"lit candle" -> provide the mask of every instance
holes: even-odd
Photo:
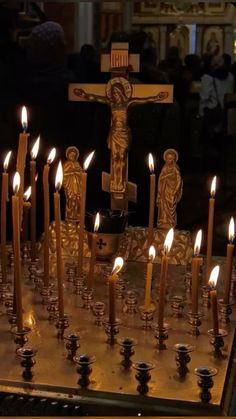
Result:
[[[30,172],[31,195],[31,222],[30,226],[31,230],[31,260],[35,262],[36,256],[36,162],[35,160],[37,156],[39,148],[40,138],[41,137],[38,137],[33,146],[31,150]]]
[[[16,307],[17,327],[18,331],[22,331],[23,327],[22,302],[21,277],[21,270],[20,247],[20,225],[19,210],[20,206],[19,201],[19,197],[18,195],[20,187],[20,176],[17,171],[14,176],[13,183],[13,188],[14,194],[12,197],[12,210],[13,232],[13,242],[14,264],[14,295]]]
[[[78,276],[81,276],[83,271],[83,260],[84,238],[84,232],[85,214],[86,202],[87,180],[87,174],[86,172],[94,155],[94,151],[88,155],[88,156],[84,162],[83,166],[83,170],[81,174],[81,194],[80,213],[79,234],[78,255]]]
[[[162,329],[163,327],[164,311],[165,299],[166,279],[167,275],[168,263],[169,258],[168,255],[172,245],[174,235],[174,231],[172,227],[168,232],[164,243],[164,254],[162,257],[161,263],[160,282],[159,300],[158,311],[158,325],[159,329]]]
[[[151,304],[151,290],[152,278],[153,266],[153,262],[155,258],[156,254],[155,248],[152,244],[149,249],[149,260],[147,264],[146,276],[145,291],[145,296],[144,303],[145,309],[149,309]]]
[[[63,179],[63,172],[61,160],[58,165],[55,182],[55,187],[56,191],[54,194],[54,207],[55,221],[56,243],[56,250],[57,272],[58,294],[58,299],[59,317],[64,317],[64,305],[63,286],[62,265],[61,242],[61,219],[60,200],[60,196],[59,192],[62,185]]]
[[[109,278],[109,322],[114,325],[116,318],[116,307],[115,303],[116,299],[116,293],[115,286],[118,272],[122,269],[124,263],[123,258],[119,257],[118,256],[115,260],[114,264],[113,269]]]
[[[202,234],[202,230],[199,230],[196,237],[194,249],[194,256],[192,260],[192,314],[196,315],[197,313],[198,315],[198,293],[199,275],[200,267],[202,264],[202,259],[199,255],[201,246]]]
[[[21,116],[21,120],[23,132],[19,134],[19,141],[18,146],[17,159],[16,168],[20,175],[21,182],[20,183],[19,197],[20,201],[20,223],[22,220],[23,208],[23,204],[24,182],[24,178],[25,164],[27,152],[28,144],[28,140],[29,134],[25,131],[27,131],[28,125],[27,110],[25,106],[22,107]]]
[[[28,187],[23,196],[24,201],[23,204],[23,215],[22,234],[22,238],[24,242],[27,242],[28,240],[28,218],[29,210],[31,207],[31,203],[28,201],[31,195],[31,187],[32,186]]]
[[[6,265],[7,267],[6,252],[6,210],[8,198],[8,180],[9,182],[7,170],[9,162],[11,155],[12,151],[9,151],[6,156],[3,165],[4,171],[2,174],[2,181],[1,202],[1,256],[2,278],[2,283],[6,285],[7,279],[7,272]]]
[[[224,304],[229,304],[230,293],[231,281],[232,273],[233,259],[234,245],[233,243],[235,235],[235,231],[234,220],[232,216],[229,225],[229,242],[227,245],[227,249],[226,262],[224,278],[224,285],[225,289],[224,296],[223,300]]]
[[[216,335],[219,333],[218,311],[217,295],[216,288],[216,284],[218,279],[219,271],[219,264],[212,269],[208,283],[211,288],[213,287],[210,292],[211,305],[212,313],[213,330]]]
[[[205,274],[206,282],[207,282],[209,277],[211,268],[212,260],[212,245],[213,235],[214,215],[215,200],[216,184],[216,176],[214,176],[214,177],[211,184],[211,196],[209,200],[208,222],[207,240],[207,244],[206,265]]]
[[[147,242],[148,246],[149,247],[153,241],[153,237],[154,229],[153,231],[154,222],[154,218],[155,198],[156,180],[156,176],[154,173],[154,164],[153,157],[151,153],[149,153],[149,158],[150,180],[150,191],[149,210],[149,217],[148,234],[148,238]]]
[[[95,263],[96,250],[97,236],[97,232],[99,228],[100,222],[100,217],[99,213],[97,213],[95,218],[94,227],[94,232],[92,235],[91,249],[90,264],[89,272],[88,277],[88,287],[91,288],[92,288],[93,284],[94,271]]]
[[[49,233],[50,217],[50,213],[49,190],[49,184],[48,180],[49,174],[49,168],[55,157],[56,153],[56,149],[54,147],[50,152],[48,156],[46,164],[44,165],[43,176],[43,182],[44,204],[44,287],[48,287],[49,285]]]

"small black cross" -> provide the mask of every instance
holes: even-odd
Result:
[[[102,249],[104,245],[105,247],[107,244],[105,241],[104,243],[102,238],[100,238],[97,242],[96,244],[98,245],[99,249]]]

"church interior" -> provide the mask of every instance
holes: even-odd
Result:
[[[236,416],[235,324],[236,268],[234,255],[236,184],[236,2],[181,0],[157,1],[0,0],[0,172],[0,365],[0,416]]]

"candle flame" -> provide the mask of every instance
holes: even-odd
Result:
[[[94,232],[97,232],[99,228],[100,222],[100,215],[98,211],[95,218],[94,227]]]
[[[119,257],[115,258],[115,259],[112,271],[112,275],[115,274],[116,274],[122,269],[124,262],[123,258],[122,257]]]
[[[229,242],[233,243],[232,242],[234,241],[235,233],[235,228],[234,221],[233,217],[231,217],[229,225],[228,235],[229,239]]]
[[[212,285],[215,289],[217,282],[219,273],[219,269],[220,269],[219,265],[216,265],[212,270],[210,275],[209,282],[208,282],[211,287]]]
[[[83,168],[86,172],[88,168],[94,155],[95,151],[95,150],[91,152],[87,157],[84,162],[83,167]]]
[[[58,192],[59,191],[62,185],[63,179],[63,172],[62,165],[61,161],[59,161],[56,174],[55,183],[55,188]]]
[[[154,171],[154,162],[153,157],[151,153],[150,152],[148,156],[149,168],[151,173],[155,172]]]
[[[49,153],[47,160],[47,163],[50,165],[53,161],[55,159],[56,153],[56,149],[54,146],[54,149],[53,147]]]
[[[31,159],[34,160],[36,159],[38,153],[40,140],[40,135],[35,142],[31,150]]]
[[[24,131],[26,131],[28,124],[27,114],[27,110],[25,106],[22,107],[21,116],[21,120],[22,126]]]
[[[152,244],[149,248],[149,259],[152,263],[154,260],[156,255],[156,251],[154,246]]]
[[[11,157],[12,151],[9,151],[6,156],[4,160],[3,167],[5,172],[6,171],[7,171],[10,158]]]
[[[201,246],[202,236],[202,230],[200,229],[197,234],[196,236],[194,248],[194,254],[195,256],[199,255]]]
[[[13,178],[13,188],[14,194],[17,194],[20,188],[20,176],[19,172],[16,172]]]
[[[211,184],[211,197],[214,197],[215,196],[216,188],[216,182],[217,178],[215,175],[214,177]]]
[[[174,236],[174,230],[172,227],[168,232],[165,239],[164,246],[164,250],[165,254],[168,254],[171,248]]]
[[[24,201],[28,201],[29,197],[30,199],[31,193],[31,186],[29,186],[24,193],[23,197],[24,199]]]

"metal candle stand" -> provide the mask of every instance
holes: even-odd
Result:
[[[233,303],[224,303],[222,299],[221,299],[217,302],[219,302],[219,306],[220,320],[223,324],[227,324],[230,323],[230,317],[232,313],[232,309]]]
[[[83,308],[88,309],[88,310],[92,307],[92,303],[94,299],[94,289],[86,287],[84,287],[83,290],[82,296],[83,304]]]
[[[24,242],[22,245],[21,253],[22,255],[22,261],[24,265],[28,263],[30,259],[30,251],[29,247],[28,242]]]
[[[202,314],[201,313],[195,314],[191,312],[188,313],[189,320],[188,322],[191,326],[190,334],[194,336],[199,336],[200,334],[199,326],[201,326],[201,320]]]
[[[37,282],[38,265],[38,259],[35,260],[31,260],[28,268],[29,274],[29,279],[35,282],[35,281]]]
[[[210,292],[212,289],[212,287],[208,284],[203,286],[202,287],[202,306],[205,308],[209,308],[210,306]]]
[[[82,295],[84,287],[85,287],[85,280],[86,276],[87,275],[83,274],[80,276],[76,275],[75,279],[74,280],[75,294],[78,295]]]
[[[221,350],[224,346],[224,337],[226,337],[228,333],[224,330],[223,329],[219,329],[219,333],[217,335],[212,328],[208,331],[208,335],[210,336],[210,340],[211,346],[212,344],[214,348],[213,355],[216,358],[221,358],[223,355]]]
[[[169,339],[168,338],[167,328],[164,326],[161,328],[160,329],[158,325],[156,325],[152,328],[155,330],[154,336],[157,340],[157,349],[159,350],[163,350],[167,349],[167,347],[165,343],[165,340]]]
[[[105,312],[105,304],[102,302],[98,301],[94,303],[93,308],[93,313],[95,317],[95,323],[97,326],[101,326],[103,324],[103,320]]]
[[[95,362],[96,360],[97,359],[93,356],[86,354],[84,354],[77,357],[74,357],[74,360],[77,365],[78,365],[77,372],[80,376],[78,383],[81,387],[86,387],[88,386],[90,382],[89,375],[90,375],[92,371],[91,364]]]
[[[117,319],[113,322],[115,323],[112,323],[108,320],[103,323],[104,324],[105,332],[106,333],[108,337],[107,339],[107,343],[112,346],[113,345],[116,343],[116,336],[119,332],[119,327],[120,323],[121,323],[119,319]]]
[[[118,339],[118,343],[121,347],[120,354],[122,355],[123,359],[121,362],[121,364],[125,369],[129,369],[131,367],[132,363],[131,359],[130,358],[134,355],[135,351],[134,348],[137,344],[137,340],[134,339],[129,337],[124,337],[126,338],[122,338]]]
[[[154,317],[155,307],[152,303],[149,307],[144,306],[144,305],[139,307],[140,315],[141,320],[143,321],[142,328],[146,330],[148,330],[152,328],[152,322]]]
[[[31,329],[28,327],[23,327],[22,330],[18,330],[18,327],[13,327],[11,331],[14,336],[14,342],[18,347],[19,348],[23,347],[27,342],[28,340],[27,334],[30,333]]]
[[[68,352],[67,357],[68,360],[73,361],[74,357],[76,356],[76,352],[80,345],[78,342],[80,338],[79,334],[75,332],[73,332],[64,337],[64,338],[66,341],[66,348]]]
[[[59,316],[57,321],[56,323],[56,327],[58,331],[57,334],[58,339],[63,339],[64,335],[64,333],[65,329],[69,327],[68,317],[69,316],[65,314],[61,317]]]
[[[42,305],[47,305],[49,301],[49,299],[52,295],[52,284],[47,285],[49,286],[43,286],[40,292],[40,294],[42,298]]]
[[[135,376],[135,377],[139,383],[137,387],[137,391],[141,394],[146,394],[149,390],[148,384],[146,384],[150,381],[151,377],[150,371],[154,368],[154,365],[153,364],[148,362],[138,361],[132,365],[133,367],[137,372]]]
[[[21,360],[20,364],[24,369],[22,375],[22,377],[26,380],[31,380],[33,374],[31,370],[33,366],[34,366],[36,362],[33,358],[36,355],[37,351],[37,350],[30,348],[26,347],[28,348],[18,348],[17,351],[17,356],[22,359]]]
[[[50,298],[49,296],[47,310],[49,313],[48,321],[55,320],[58,316],[58,297],[56,296],[51,296]]]
[[[183,316],[184,302],[184,298],[181,296],[173,296],[171,302],[171,306],[173,313],[173,317],[176,318],[181,318]]]
[[[131,291],[133,290],[129,291],[128,291],[126,295],[124,307],[123,309],[124,313],[131,314],[135,314],[137,311],[137,299],[135,291]]]
[[[177,366],[177,371],[180,377],[183,378],[189,371],[187,365],[191,360],[191,358],[189,354],[190,353],[194,350],[194,347],[188,344],[175,344],[173,349],[176,353],[176,357],[175,358]]]
[[[76,276],[76,265],[73,263],[68,263],[66,264],[67,268],[66,269],[67,279],[69,283],[74,283]]]
[[[116,282],[115,289],[116,287],[116,295],[117,299],[122,299],[123,297],[124,292],[125,288],[125,282],[122,276],[118,276],[118,278]]]
[[[195,373],[199,378],[197,383],[201,390],[199,395],[202,402],[209,402],[212,398],[210,390],[214,385],[214,383],[212,377],[216,375],[218,371],[216,370],[218,369],[214,368],[202,366],[202,367],[197,368],[195,369]]]

